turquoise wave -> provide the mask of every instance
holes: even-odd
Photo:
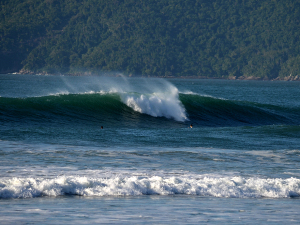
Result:
[[[84,123],[92,123],[96,121],[104,123],[117,123],[123,126],[177,126],[186,125],[192,123],[203,126],[253,126],[277,124],[285,124],[300,125],[300,109],[288,107],[263,104],[252,102],[227,100],[193,94],[179,94],[178,102],[173,104],[165,105],[170,100],[166,99],[163,101],[156,96],[147,96],[137,93],[93,93],[91,94],[69,94],[22,98],[10,98],[0,97],[0,122],[3,126],[6,123],[67,123],[71,122]],[[124,101],[124,96],[140,96],[136,103],[140,110]],[[172,106],[177,104],[182,108],[183,118],[179,119],[173,115],[176,108]]]

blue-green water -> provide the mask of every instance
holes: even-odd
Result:
[[[151,224],[164,223],[254,223],[297,224],[300,219],[300,141],[300,82],[279,82],[172,79],[168,80],[132,78],[14,75],[8,74],[0,77],[0,224],[40,224],[77,223],[81,224],[108,223],[147,223]]]

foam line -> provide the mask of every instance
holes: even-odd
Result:
[[[148,195],[172,195],[177,194],[237,198],[259,198],[263,197],[274,198],[300,197],[300,179],[294,178],[283,179],[277,178],[271,179],[234,177],[182,176],[175,177],[149,176],[129,176],[115,175],[107,178],[98,178],[75,176],[61,176],[53,179],[35,178],[20,178],[0,179],[0,198],[29,198],[45,196],[79,195],[82,196],[125,196]]]

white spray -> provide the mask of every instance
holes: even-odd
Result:
[[[187,120],[185,109],[181,103],[179,99],[178,90],[176,87],[169,83],[165,82],[162,88],[151,93],[150,92],[142,93],[125,93],[121,94],[121,98],[123,102],[134,110],[138,112],[143,113],[150,115],[154,117],[163,117],[175,119],[177,121],[183,121]],[[154,86],[148,84],[148,89]]]
[[[188,120],[185,109],[179,99],[178,89],[174,85],[167,81],[162,79],[155,79],[129,78],[123,77],[85,77],[84,80],[78,78],[75,82],[69,77],[63,77],[62,79],[65,85],[65,89],[71,93],[81,94],[94,93],[98,93],[102,94],[109,93],[114,93],[119,94],[123,103],[137,112],[147,114],[156,117],[164,117],[182,122]]]

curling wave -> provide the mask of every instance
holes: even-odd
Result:
[[[98,122],[103,123],[116,121],[119,124],[129,126],[136,124],[137,121],[142,121],[151,127],[151,124],[163,124],[170,120],[182,123],[193,123],[202,126],[240,126],[249,125],[254,126],[279,124],[296,125],[300,125],[300,108],[296,108],[256,103],[221,99],[189,93],[179,93],[175,86],[163,92],[126,92],[122,91],[110,92],[93,92],[78,94],[62,94],[37,97],[14,98],[4,97],[0,97],[0,119],[2,123],[9,122],[37,122],[42,123],[49,122],[68,121],[75,120],[79,123]]]

